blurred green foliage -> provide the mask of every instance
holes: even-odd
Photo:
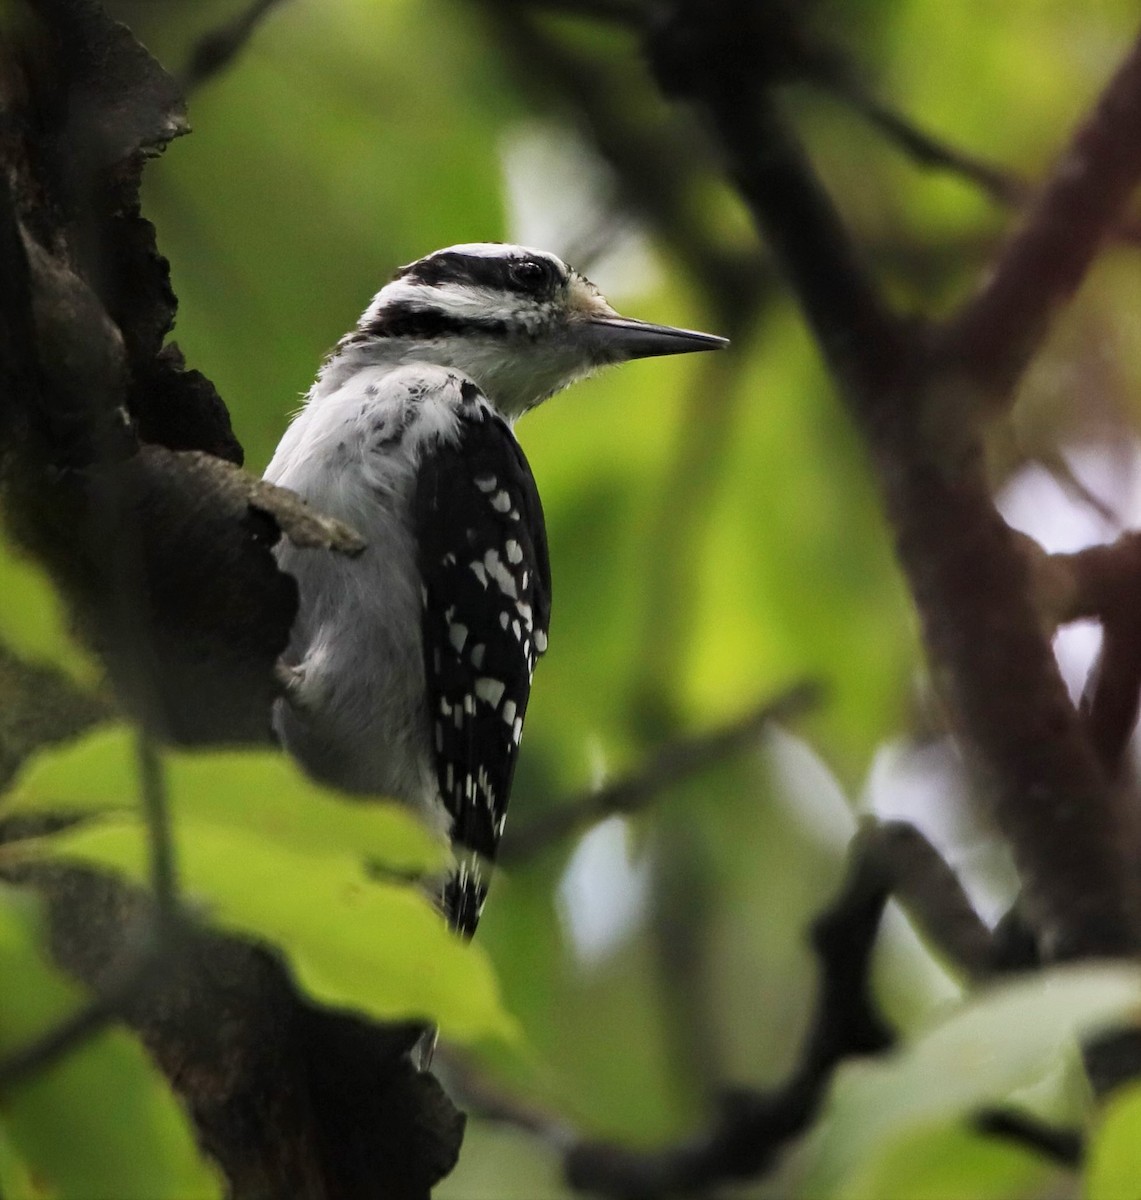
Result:
[[[186,1115],[140,1044],[123,1030],[113,1029],[98,1033],[72,1053],[30,1079],[4,1090],[0,1129],[0,1189],[7,1200],[90,1200],[97,1195],[127,1200],[213,1200],[222,1194],[219,1180],[198,1155]],[[44,960],[44,934],[37,905],[27,893],[0,885],[0,973],[6,981],[0,1025],[0,1057],[20,1048],[78,1009],[83,999],[80,989],[62,977]]]
[[[177,873],[185,901],[218,927],[277,946],[304,992],[331,1007],[356,1010],[379,1020],[432,1019],[444,1035],[461,1041],[513,1037],[516,1030],[499,1005],[496,983],[482,950],[452,937],[416,880],[440,873],[448,855],[408,811],[392,804],[347,804],[307,780],[293,763],[272,751],[173,753],[166,756],[163,782],[177,849]],[[102,729],[67,748],[41,755],[16,782],[8,811],[17,817],[36,813],[95,817],[49,836],[14,842],[7,853],[15,861],[48,861],[107,869],[145,887],[151,880],[150,846],[140,807],[128,802],[137,790],[135,736],[129,729]]]
[[[1085,1196],[1090,1200],[1116,1200],[1138,1194],[1138,1181],[1141,1177],[1141,1086],[1134,1084],[1121,1090],[1106,1107],[1091,1148],[1085,1182]]]
[[[476,950],[454,967],[480,1001],[466,1030],[449,987],[424,1003],[460,1038],[507,1027],[481,955],[486,951],[525,1044],[488,1049],[485,1066],[509,1086],[564,1113],[585,1130],[647,1144],[689,1131],[721,1081],[773,1082],[789,1066],[806,1019],[813,972],[802,931],[838,881],[844,841],[878,748],[891,738],[929,735],[917,635],[867,468],[794,307],[775,287],[746,337],[716,365],[660,359],[597,377],[526,418],[519,431],[545,500],[554,572],[552,645],[538,676],[513,803],[513,822],[574,795],[604,775],[635,769],[654,737],[712,727],[805,675],[825,681],[829,701],[800,727],[838,804],[809,816],[765,749],[665,793],[649,814],[628,823],[625,852],[648,872],[648,898],[621,939],[601,953],[583,944],[558,888],[574,846],[558,846],[496,880]],[[451,242],[533,236],[517,199],[544,183],[509,166],[523,134],[559,149],[584,144],[571,108],[554,104],[541,115],[478,5],[434,0],[285,0],[230,69],[191,97],[192,133],[146,171],[146,203],[180,299],[177,341],[224,395],[253,470],[262,468],[325,353],[397,265]],[[1117,63],[1137,18],[1131,1],[870,0],[858,5],[821,0],[813,19],[852,54],[875,95],[954,143],[1034,180]],[[410,891],[372,881],[369,903],[406,912],[408,941],[383,963],[371,906],[341,905],[335,946],[290,878],[321,876],[330,898],[377,845],[393,815],[325,817],[316,806],[271,830],[241,756],[215,756],[198,791],[190,762],[172,768],[183,875],[220,921],[293,947],[296,971],[319,996],[379,1013],[394,1011],[382,990],[402,953],[448,955]],[[942,313],[972,284],[1011,218],[965,181],[919,168],[836,101],[797,86],[784,97],[845,215],[902,306]],[[1093,440],[1128,442],[1141,410],[1141,338],[1136,320],[1136,249],[1117,247],[1093,275],[1026,384],[1014,422],[994,440],[996,483],[1027,459]],[[755,1195],[806,1195],[842,1136],[850,1178],[834,1195],[1021,1196],[1066,1194],[1057,1172],[964,1130],[962,1095],[923,1123],[874,1124],[842,1088],[816,1137]],[[623,312],[702,328],[714,306],[680,271],[677,251],[646,228],[638,252],[580,263]],[[439,1193],[454,1200],[564,1194],[550,1159],[525,1137],[472,1122],[459,1168]],[[182,67],[196,38],[241,7],[230,0],[119,0],[111,6],[173,70]],[[886,937],[884,992],[896,1021],[920,1029],[954,990],[900,927]],[[76,672],[74,653],[53,644],[42,584],[2,563],[0,631],[14,653]],[[634,114],[667,123],[628,34],[565,23],[565,36],[621,71]],[[58,851],[144,876],[136,818],[108,815],[61,841]],[[1095,1152],[1091,1195],[1109,1198],[1136,1141],[1136,1100],[1108,1116]],[[711,239],[750,250],[748,226],[711,171],[697,182]],[[94,807],[126,794],[112,754],[51,792]],[[0,1191],[20,1196],[20,1167],[40,1162],[14,1123],[0,1137]],[[929,1064],[904,1087],[889,1065],[878,1085],[901,1106],[943,1084],[946,1072]],[[629,900],[636,874],[595,868],[602,905]],[[119,1063],[101,1086],[128,1102],[142,1083]],[[993,1017],[992,1044],[1008,1045],[1026,1018],[1007,1010]],[[350,984],[342,968],[352,954],[377,959],[375,972]],[[1060,1033],[1051,1027],[1031,1066],[1048,1073]],[[589,150],[582,195],[564,198],[569,214],[592,204]],[[318,826],[330,841],[304,865],[299,848]],[[551,219],[558,252],[582,233]],[[1017,1086],[1006,1059],[989,1064],[1005,1088]],[[602,224],[620,245],[629,219]],[[685,915],[686,937],[661,914]],[[12,740],[10,703],[0,735]]]

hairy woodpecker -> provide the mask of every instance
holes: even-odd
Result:
[[[313,776],[350,792],[393,797],[410,804],[452,840],[458,867],[444,887],[443,905],[453,927],[469,936],[477,924],[486,892],[483,867],[493,859],[500,839],[536,660],[546,650],[551,588],[544,518],[533,476],[511,428],[519,416],[568,384],[604,365],[636,358],[720,348],[724,338],[621,318],[589,281],[551,254],[508,244],[478,243],[443,249],[398,270],[329,357],[266,470],[266,478],[299,494],[316,509],[350,523],[368,543],[358,559],[280,545],[278,561],[299,583],[300,607],[285,660],[291,682],[275,711],[275,727],[285,746]]]

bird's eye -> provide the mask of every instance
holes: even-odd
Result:
[[[521,289],[530,292],[541,291],[550,279],[550,270],[547,264],[535,259],[522,259],[511,264],[509,268],[509,275],[512,282]]]

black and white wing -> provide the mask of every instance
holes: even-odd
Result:
[[[452,926],[469,937],[475,930],[487,889],[480,862],[493,860],[503,827],[535,662],[547,647],[551,587],[546,534],[540,499],[528,463],[508,426],[479,399],[465,404],[459,418],[459,437],[452,445],[441,441],[422,457],[414,506],[423,590],[423,646],[439,791],[454,820],[452,837],[459,867],[445,888],[445,908]]]

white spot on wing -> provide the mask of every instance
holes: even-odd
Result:
[[[492,506],[497,512],[506,513],[511,509],[511,501],[507,492],[501,490],[495,493],[490,502]]]
[[[522,549],[518,541],[512,539],[508,539],[505,546],[508,562],[515,564],[521,563],[523,558]]]
[[[497,707],[506,689],[504,683],[490,677],[481,677],[476,680],[475,687],[475,693],[477,697],[490,704],[493,708]]]
[[[485,589],[488,584],[487,572],[482,562],[474,561],[470,564],[470,568]]]
[[[468,630],[463,624],[455,623],[448,626],[449,641],[457,653],[461,653],[467,638]]]
[[[535,629],[534,634],[535,649],[541,654],[546,652],[548,645],[548,639],[546,633],[540,629]]]
[[[485,655],[486,646],[483,642],[473,647],[470,654],[471,665],[477,670],[482,668]]]
[[[488,550],[484,556],[483,563],[488,575],[493,578],[503,593],[513,599],[518,599],[518,592],[515,580],[509,569],[501,561],[497,550]]]
[[[490,493],[496,489],[498,484],[497,477],[493,474],[475,476],[474,481],[477,487],[484,493]]]
[[[509,700],[504,704],[502,716],[508,726],[512,726],[516,715],[516,704],[514,700]]]

